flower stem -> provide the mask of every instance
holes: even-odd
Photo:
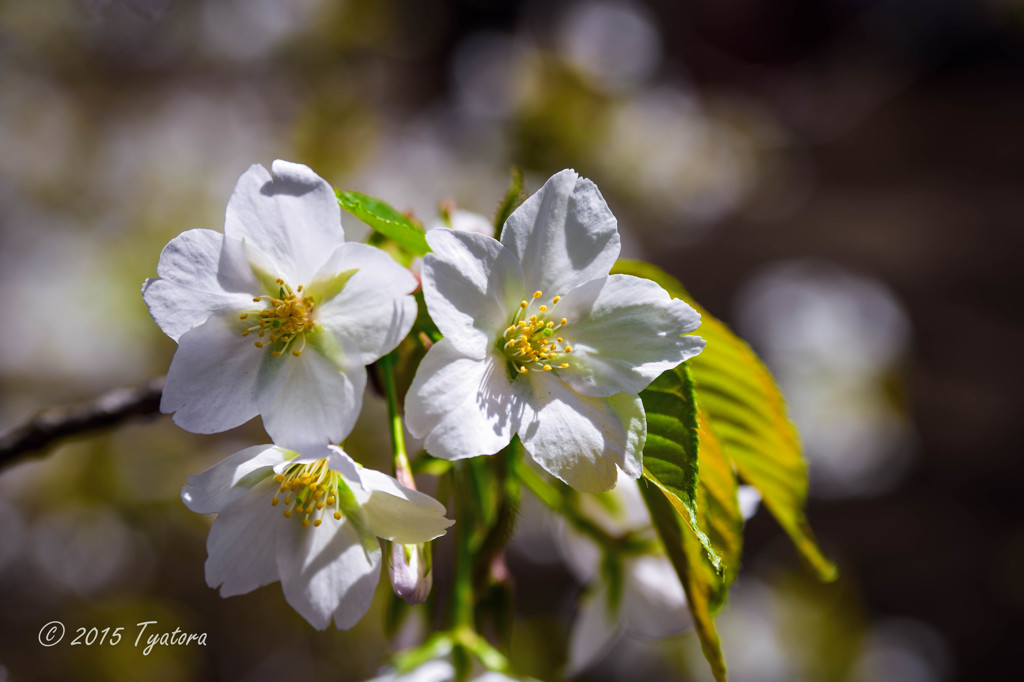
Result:
[[[473,490],[471,461],[459,461],[453,468],[456,525],[455,529],[456,557],[451,609],[451,629],[455,634],[456,646],[453,652],[453,662],[456,667],[456,680],[463,680],[468,676],[469,664],[464,647],[464,641],[475,634],[473,575],[473,555],[472,546],[474,523],[470,494]]]
[[[394,373],[396,351],[382,357],[379,362],[384,385],[388,412],[394,469],[397,480],[408,487],[415,488],[411,474],[411,469],[405,446],[403,422],[398,402],[398,396]]]

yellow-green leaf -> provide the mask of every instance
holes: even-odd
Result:
[[[663,493],[671,505],[702,544],[716,570],[721,573],[721,561],[701,527],[700,516],[697,509],[698,499],[698,422],[692,381],[685,363],[665,372],[640,393],[647,419],[647,437],[643,452],[643,475]]]
[[[722,559],[725,573],[721,582],[722,589],[709,596],[710,606],[714,613],[724,604],[728,587],[738,574],[742,552],[744,521],[737,497],[738,482],[732,466],[723,453],[721,444],[710,426],[710,419],[700,405],[698,396],[699,471],[698,508],[701,512],[701,525],[711,543]]]
[[[698,403],[708,416],[710,428],[719,440],[723,452],[742,478],[760,491],[765,506],[791,538],[800,553],[825,581],[836,578],[836,567],[820,552],[804,514],[807,493],[807,472],[796,430],[788,418],[784,400],[770,373],[749,346],[725,325],[700,307],[677,280],[655,266],[643,262],[619,260],[612,272],[643,277],[657,282],[673,296],[685,300],[702,315],[702,324],[696,333],[707,341],[707,346],[701,354],[687,362],[696,384]]]
[[[340,205],[375,230],[415,256],[423,256],[430,251],[423,230],[407,217],[382,200],[358,192],[337,190],[336,194]]]
[[[710,666],[716,680],[722,682],[727,680],[726,663],[712,615],[712,603],[714,596],[721,593],[721,581],[718,573],[711,563],[699,540],[673,511],[667,496],[646,480],[640,480],[639,485],[657,531],[685,591],[688,607],[693,618],[695,630],[699,637],[704,655]]]

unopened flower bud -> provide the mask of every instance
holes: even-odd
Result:
[[[412,545],[404,545],[392,542],[389,560],[389,573],[394,593],[413,606],[424,603],[429,595],[432,585],[432,578],[430,548],[429,543]]]

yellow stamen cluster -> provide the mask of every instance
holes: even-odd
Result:
[[[561,297],[557,296],[553,297],[549,305],[539,305],[536,313],[531,313],[531,306],[543,297],[543,292],[537,290],[530,300],[522,300],[510,325],[504,332],[499,342],[502,350],[517,372],[525,374],[532,370],[551,371],[556,368],[566,368],[570,365],[564,361],[564,356],[572,350],[571,346],[565,345],[564,339],[555,333],[569,322],[566,317],[554,318],[551,314]]]
[[[244,320],[254,316],[258,323],[242,331],[242,335],[246,336],[255,332],[258,338],[254,343],[257,348],[270,347],[274,356],[280,356],[291,348],[292,355],[300,356],[305,346],[305,333],[314,327],[313,315],[315,305],[312,297],[301,297],[303,286],[299,286],[294,292],[282,279],[278,279],[279,293],[277,297],[263,296],[254,297],[253,301],[257,303],[266,302],[268,307],[241,313],[240,318]]]
[[[275,478],[280,487],[271,500],[272,506],[278,506],[282,501],[280,496],[284,495],[283,503],[285,508],[282,515],[287,519],[295,515],[303,516],[301,525],[319,527],[330,508],[334,507],[333,516],[337,521],[343,517],[339,502],[339,492],[340,474],[330,470],[326,459],[319,459],[312,463],[292,465],[284,474],[277,474]]]

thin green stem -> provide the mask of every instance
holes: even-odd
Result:
[[[453,630],[475,630],[473,613],[474,599],[472,580],[473,554],[472,546],[473,534],[473,515],[468,496],[472,484],[469,469],[470,461],[457,462],[453,470],[455,479],[456,529],[456,548],[455,581],[452,594],[453,599],[451,617]]]
[[[456,645],[453,651],[453,660],[456,670],[456,679],[461,682],[469,676],[470,663],[464,643],[475,635],[473,572],[473,552],[474,518],[470,496],[473,491],[473,480],[470,461],[459,461],[453,468],[456,527],[455,528],[456,554],[450,618],[450,628],[453,633]]]
[[[398,396],[394,373],[396,351],[382,357],[379,362],[384,385],[389,419],[390,434],[392,444],[393,464],[396,475],[401,475],[402,472],[412,472],[405,446],[403,422],[399,406]]]

